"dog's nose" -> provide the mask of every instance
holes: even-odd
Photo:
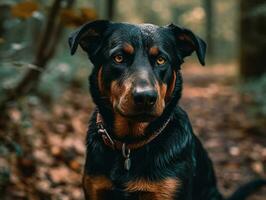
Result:
[[[149,87],[140,88],[142,87],[137,87],[133,92],[133,96],[134,102],[137,106],[144,107],[149,107],[153,106],[156,102],[158,96],[157,91]]]

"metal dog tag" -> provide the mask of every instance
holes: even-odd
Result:
[[[129,170],[131,166],[130,151],[130,149],[127,149],[126,151],[126,145],[127,144],[123,143],[122,148],[122,154],[125,159],[124,164],[124,168],[127,170]]]
[[[127,170],[129,170],[131,166],[131,161],[129,157],[127,159],[126,157],[124,164],[124,168]]]

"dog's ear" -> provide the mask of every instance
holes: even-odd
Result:
[[[102,40],[102,36],[105,31],[109,25],[111,23],[107,20],[97,20],[83,25],[76,31],[70,35],[69,40],[68,40],[71,52],[71,55],[75,54],[79,44],[81,46],[83,50],[87,52],[90,56],[96,53],[100,46]]]
[[[197,36],[191,31],[190,30],[179,27],[173,24],[166,26],[171,29],[174,34],[175,38],[177,42],[177,46],[180,51],[183,58],[188,56],[192,54],[195,50],[199,60],[202,65],[205,65],[205,57],[207,45],[206,44],[201,38]]]

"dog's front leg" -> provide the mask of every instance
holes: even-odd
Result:
[[[85,174],[83,177],[83,186],[85,198],[87,200],[103,200],[108,199],[108,191],[109,191],[113,188],[112,183],[107,177],[103,176],[90,176]]]

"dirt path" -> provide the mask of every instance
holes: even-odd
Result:
[[[75,88],[64,93],[61,100],[50,107],[43,107],[43,104],[35,99],[30,99],[29,103],[22,103],[21,110],[17,107],[10,108],[9,113],[10,119],[6,125],[6,130],[0,129],[0,170],[1,174],[0,184],[2,199],[41,199],[61,199],[66,200],[70,199],[77,200],[83,199],[81,188],[81,177],[85,147],[84,141],[89,114],[93,106],[90,102],[89,94]],[[251,118],[247,115],[240,97],[233,86],[235,83],[234,68],[230,67],[219,66],[212,68],[200,68],[196,66],[184,67],[185,86],[181,104],[190,116],[195,133],[200,137],[213,160],[222,193],[227,195],[231,193],[238,185],[256,177],[265,176],[266,152],[266,143],[265,138],[259,134]],[[256,200],[264,200],[266,195],[266,189],[256,195],[249,199]]]

